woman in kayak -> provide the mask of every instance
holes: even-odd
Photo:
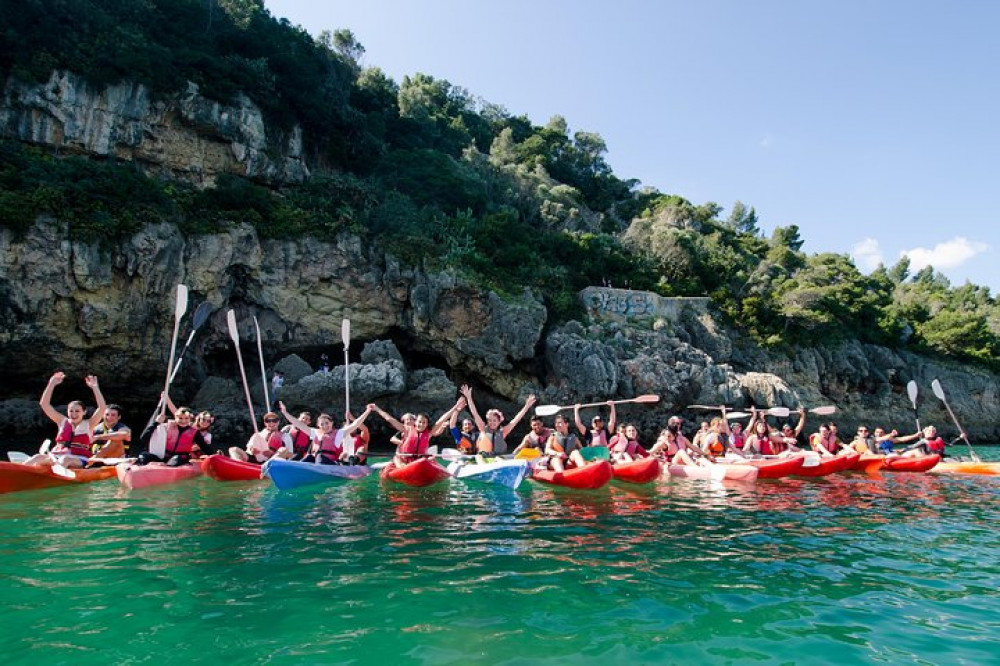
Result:
[[[167,421],[164,410],[159,410],[155,421],[148,426],[141,435],[140,440],[146,450],[139,454],[136,465],[144,465],[154,462],[165,462],[171,466],[178,466],[188,463],[196,450],[208,454],[216,453],[209,436],[206,440],[204,432],[193,425],[194,415],[188,407],[178,407],[172,420]],[[156,430],[160,430],[159,436],[164,440],[164,454],[160,456],[149,451],[152,437]]]
[[[608,423],[605,425],[600,414],[593,416],[590,429],[585,427],[580,417],[581,404],[574,405],[574,420],[577,430],[587,446],[599,446],[608,447],[612,437],[611,433],[616,430],[616,404],[609,400],[610,411]]]
[[[370,432],[367,426],[362,422],[366,419],[360,419],[361,422],[354,425],[354,420],[351,413],[347,411],[345,422],[345,433],[342,446],[342,452],[339,459],[341,464],[348,465],[365,465],[367,461],[368,446],[370,439]]]
[[[649,453],[661,457],[668,463],[694,465],[695,461],[691,454],[692,446],[690,442],[684,435],[681,429],[682,419],[678,416],[672,416],[668,419],[667,428],[661,434]]]
[[[581,444],[576,434],[570,432],[570,425],[568,419],[563,414],[555,417],[555,432],[551,434],[546,444],[543,457],[539,459],[538,465],[544,468],[549,468],[556,472],[564,472],[567,467],[584,467],[587,463],[580,452]]]
[[[650,453],[638,442],[638,432],[636,427],[632,424],[625,424],[622,435],[616,435],[610,444],[610,454],[613,463],[618,463],[631,462],[639,458],[647,457]]]
[[[708,433],[702,437],[701,442],[700,451],[711,459],[724,456],[732,450],[730,440],[730,431],[726,414],[726,406],[721,406],[721,416],[712,418],[709,428]]]
[[[442,434],[447,427],[453,413],[464,408],[466,403],[464,397],[458,399],[455,405],[445,413],[431,426],[428,414],[417,414],[412,426],[407,427],[375,404],[369,404],[366,411],[374,411],[402,434],[403,442],[397,446],[397,450],[392,462],[397,468],[402,467],[415,460],[427,456],[431,438]]]
[[[507,444],[506,439],[536,401],[536,396],[532,394],[528,396],[523,407],[506,425],[502,425],[505,416],[498,409],[489,409],[486,413],[486,419],[485,423],[479,414],[473,398],[471,386],[463,385],[460,390],[465,401],[480,433],[477,443],[477,460],[481,465],[484,461],[484,456],[497,456],[507,453]]]
[[[101,421],[104,415],[106,404],[99,387],[97,376],[91,375],[85,376],[85,383],[92,391],[97,405],[93,414],[89,419],[85,418],[86,408],[82,402],[74,400],[68,404],[66,417],[57,411],[50,403],[55,387],[64,381],[66,375],[62,372],[56,372],[50,378],[39,401],[40,406],[44,414],[57,425],[58,429],[54,447],[49,452],[41,452],[25,461],[26,465],[51,466],[58,464],[66,468],[78,468],[83,466],[90,457],[94,430]]]
[[[292,426],[301,432],[305,433],[311,443],[301,459],[304,462],[315,462],[329,465],[342,464],[342,459],[344,452],[343,445],[346,433],[351,432],[363,424],[372,411],[371,406],[351,423],[345,423],[345,427],[339,430],[334,429],[334,421],[330,415],[323,413],[317,419],[317,428],[313,428],[304,421],[291,415],[280,400],[277,404],[279,409]]]

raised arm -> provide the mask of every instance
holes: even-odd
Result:
[[[535,395],[531,393],[526,400],[524,405],[520,411],[510,420],[508,424],[502,427],[502,432],[505,439],[516,426],[524,417],[537,400]]]
[[[363,413],[343,428],[348,433],[352,432],[359,427],[362,426],[367,418],[373,410],[373,405],[368,405]],[[346,414],[349,416],[349,412]]]
[[[807,411],[804,407],[800,407],[798,410],[800,417],[798,422],[794,430],[794,434],[797,439],[800,434],[804,429],[806,422],[806,417]]]
[[[65,374],[61,372],[56,372],[50,378],[46,386],[40,399],[39,404],[45,415],[59,426],[66,417],[53,408],[51,404],[51,399],[55,386],[63,382]]]
[[[725,405],[720,405],[720,408],[722,424],[724,434],[727,436],[727,439],[731,438],[731,430],[728,423],[727,413],[728,409]]]
[[[578,403],[574,405],[574,420],[576,427],[578,431],[581,436],[586,436],[588,432],[587,428],[583,424],[580,417],[580,411],[581,405]]]
[[[472,396],[472,389],[467,385],[462,385],[460,391],[467,402],[468,407],[479,432],[482,433],[486,431],[486,425],[479,413]]]
[[[289,413],[282,401],[278,401],[277,403],[279,410],[285,418],[290,424],[301,432],[311,435],[314,429]]]
[[[617,418],[616,413],[616,405],[614,401],[609,400],[608,403],[610,407],[609,420],[607,425],[607,429],[609,433],[614,433],[616,430],[616,422]]]
[[[463,396],[458,399],[455,404],[438,419],[432,427],[430,432],[431,436],[436,436],[442,433],[451,421],[466,405],[466,398]]]
[[[373,403],[372,403],[367,406],[366,411],[369,410],[373,411],[383,418],[388,423],[399,432],[402,433],[406,431],[404,424],[387,412]]]
[[[91,431],[99,425],[104,416],[106,405],[105,398],[100,390],[97,377],[94,375],[88,375],[85,379],[85,383],[90,387],[96,400],[97,406],[93,414],[90,419],[90,427]]]
[[[460,399],[461,405],[459,409],[451,411],[451,416],[449,420],[449,428],[453,429],[457,427],[459,415],[462,409],[466,406],[467,402],[463,395]]]

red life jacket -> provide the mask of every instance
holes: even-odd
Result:
[[[195,438],[197,434],[197,429],[192,426],[188,426],[183,428],[177,427],[168,428],[165,452],[166,457],[170,457],[177,454],[187,454],[191,452],[195,443]]]
[[[601,428],[599,431],[591,430],[589,434],[590,436],[588,446],[601,446],[608,447],[608,433],[606,428]]]
[[[932,454],[936,454],[944,456],[945,452],[945,441],[940,437],[930,440],[926,440],[926,445],[928,453]]]
[[[612,439],[610,447],[612,452],[620,454],[625,453],[631,456],[635,457],[641,448],[636,440],[630,440],[624,436],[620,437],[616,437]]]
[[[419,434],[415,429],[411,429],[408,433],[404,441],[399,448],[398,453],[402,454],[417,455],[425,455],[429,447],[430,437],[430,432],[426,430]]]
[[[76,431],[69,419],[64,419],[60,427],[56,439],[56,445],[62,445],[70,454],[88,458],[91,454],[92,441],[88,432],[76,432]],[[89,425],[85,420],[81,424],[86,424],[89,432]]]
[[[337,460],[342,453],[342,436],[339,434],[343,431],[337,430],[320,436],[319,443],[318,453],[324,454]]]
[[[742,450],[744,446],[745,442],[745,437],[742,432],[739,434],[733,434],[731,437],[731,445],[736,449]]]
[[[777,455],[780,451],[776,442],[774,442],[768,437],[758,437],[758,445],[761,455]]]
[[[312,441],[308,432],[302,431],[292,426],[289,431],[292,441],[293,453],[298,454],[307,454]]]

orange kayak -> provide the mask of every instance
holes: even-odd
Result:
[[[883,468],[885,461],[885,455],[869,454],[859,456],[852,466],[847,469],[853,471],[858,471],[866,473],[873,474],[879,471]]]
[[[642,484],[652,482],[659,477],[661,470],[661,464],[659,460],[653,456],[645,457],[629,462],[613,464],[613,478],[620,481],[637,484]]]
[[[931,473],[938,474],[967,474],[990,475],[1000,475],[1000,462],[955,462],[948,461],[941,462],[928,471]]]
[[[54,473],[50,467],[37,466],[6,462],[0,462],[0,493],[6,493],[19,491],[86,483],[113,478],[116,473],[114,467],[104,467],[70,470],[73,474],[72,478]]]

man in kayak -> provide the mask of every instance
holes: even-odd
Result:
[[[68,404],[65,417],[52,406],[51,400],[55,387],[64,381],[65,374],[57,371],[50,378],[40,399],[39,404],[44,414],[58,426],[56,445],[49,451],[42,451],[27,460],[24,464],[50,467],[58,464],[66,468],[78,468],[86,464],[91,455],[93,442],[92,438],[94,430],[103,418],[106,405],[105,400],[100,390],[96,376],[90,375],[85,378],[85,383],[92,390],[97,406],[90,419],[85,418],[86,408],[82,402],[74,400]]]
[[[611,434],[616,428],[616,406],[614,402],[609,400],[608,405],[610,406],[609,419],[605,426],[601,415],[595,415],[592,419],[590,428],[585,427],[580,417],[581,404],[577,403],[574,407],[574,421],[579,435],[583,437],[585,446],[591,447],[596,446],[608,447],[611,439]]]
[[[946,458],[946,443],[938,434],[935,426],[931,425],[923,428],[923,431],[908,436],[896,438],[896,442],[900,443],[917,440],[916,443],[904,449],[901,454],[907,457],[918,457],[924,455],[940,455],[942,459]]]
[[[550,429],[545,426],[541,417],[533,416],[530,420],[530,430],[515,449],[512,453],[512,457],[536,458],[540,456],[544,451],[547,442],[552,433]],[[533,453],[524,453],[529,450]]]
[[[827,424],[821,422],[817,432],[810,435],[809,440],[810,448],[824,457],[831,457],[837,454],[837,446],[830,430]]]
[[[580,452],[581,444],[575,433],[570,432],[570,425],[568,419],[562,415],[557,415],[555,419],[555,431],[550,436],[546,444],[544,454],[537,463],[539,467],[551,469],[556,472],[564,472],[567,467],[585,467],[587,463]]]
[[[272,457],[283,448],[290,448],[285,440],[285,434],[280,431],[280,418],[278,414],[273,412],[267,412],[263,417],[264,428],[250,437],[245,448],[230,447],[229,452],[230,457],[241,461],[262,464]]]
[[[95,427],[93,437],[94,443],[93,447],[94,451],[93,459],[110,458],[119,458],[124,457],[131,441],[131,429],[121,421],[121,407],[116,404],[110,404],[106,406],[103,420]]]

